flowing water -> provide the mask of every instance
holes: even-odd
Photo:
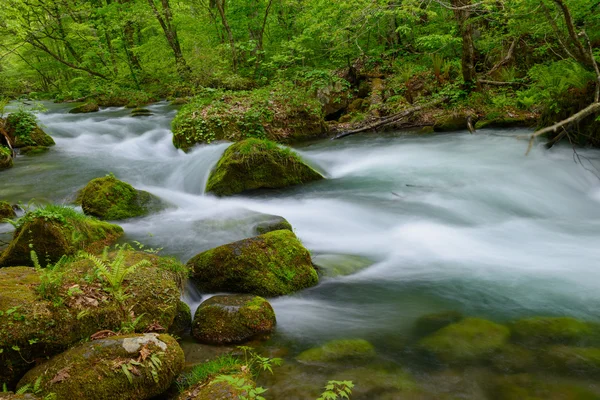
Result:
[[[185,261],[201,251],[253,235],[250,222],[258,212],[283,216],[293,225],[296,233],[317,260],[346,255],[360,256],[369,265],[349,275],[322,279],[318,286],[290,296],[272,299],[278,322],[275,340],[299,350],[330,339],[356,337],[368,339],[395,360],[417,317],[446,309],[500,321],[531,315],[568,315],[590,320],[600,320],[600,171],[600,153],[592,150],[578,150],[582,165],[576,162],[571,147],[558,147],[548,150],[537,144],[526,158],[526,130],[482,130],[473,136],[467,132],[439,135],[409,135],[401,133],[358,135],[338,141],[325,140],[301,146],[297,152],[329,179],[289,189],[219,199],[203,193],[208,174],[229,144],[222,143],[200,146],[187,154],[172,147],[169,127],[176,110],[165,102],[149,106],[154,117],[131,118],[127,109],[109,108],[93,114],[69,115],[65,105],[48,104],[49,110],[38,117],[57,144],[45,155],[17,157],[13,169],[1,173],[0,198],[13,202],[35,200],[68,203],[90,179],[110,173],[165,200],[171,206],[160,213],[123,222],[127,240],[139,241]],[[199,293],[187,293],[185,299],[194,306],[199,302]]]

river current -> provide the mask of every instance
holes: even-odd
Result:
[[[485,130],[438,135],[413,135],[401,132],[358,135],[337,141],[321,140],[296,148],[302,157],[326,176],[327,180],[287,189],[219,199],[203,193],[208,174],[229,144],[221,143],[199,146],[187,154],[172,147],[170,123],[177,110],[164,102],[148,106],[155,116],[134,119],[125,108],[108,108],[92,114],[68,115],[66,105],[47,104],[49,110],[37,116],[57,145],[43,155],[18,157],[13,168],[0,174],[0,198],[12,202],[44,201],[68,204],[89,180],[111,172],[137,188],[147,190],[171,204],[160,213],[119,223],[127,233],[125,239],[163,248],[162,254],[176,256],[184,262],[201,251],[253,235],[248,221],[256,212],[284,216],[316,260],[359,256],[363,267],[348,275],[322,278],[319,285],[295,295],[272,299],[278,322],[275,338],[301,348],[335,338],[361,337],[394,353],[420,315],[449,309],[502,322],[529,315],[567,315],[590,320],[600,320],[600,152],[578,149],[579,159],[568,145],[547,150],[538,142],[527,157],[527,129]],[[187,293],[184,298],[194,307],[198,304],[199,293]]]

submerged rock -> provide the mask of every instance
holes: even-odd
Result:
[[[365,257],[355,255],[339,254],[320,254],[313,257],[313,262],[318,270],[319,275],[326,277],[334,277],[350,275],[366,268],[372,265],[373,261]]]
[[[125,299],[120,301],[113,296],[108,283],[101,279],[89,279],[98,273],[93,263],[86,259],[65,263],[56,267],[49,273],[43,274],[30,267],[0,268],[0,381],[12,385],[32,366],[28,361],[55,355],[65,350],[70,346],[101,330],[117,331],[124,326],[140,331],[157,328],[174,329],[180,293],[180,281],[185,272],[184,266],[170,259],[142,252],[122,251],[123,265],[125,269],[146,259],[146,265],[138,265],[134,271],[127,273],[122,286]],[[113,261],[118,254],[109,254],[109,260]]]
[[[460,312],[454,311],[445,311],[439,313],[429,314],[419,317],[415,323],[415,332],[418,337],[426,336],[435,332],[451,324],[458,322],[465,317]]]
[[[5,222],[3,220],[9,218],[7,219],[15,218],[16,214],[14,209],[11,204],[5,201],[0,201],[0,223],[1,223]]]
[[[125,182],[119,180],[111,174],[104,177],[91,180],[82,190],[79,196],[84,213],[105,220],[117,220],[141,216],[149,213],[151,209],[159,208],[159,200],[148,192],[137,190],[132,186]]]
[[[93,102],[89,102],[73,108],[69,111],[69,113],[74,114],[85,113],[98,112],[99,110],[99,105]]]
[[[291,225],[285,218],[278,216],[273,216],[269,219],[258,223],[254,226],[254,230],[257,235],[265,234],[272,231],[281,230],[288,230],[292,232],[294,231]]]
[[[240,293],[248,293],[268,297],[289,294],[317,284],[318,276],[311,262],[310,255],[293,233],[287,230],[278,230],[262,235],[224,245],[201,253],[189,260],[187,264],[192,272],[193,282],[202,290],[208,292],[217,292],[222,291]]]
[[[508,340],[510,333],[507,327],[486,320],[475,318],[465,318],[459,322],[451,324],[420,340],[418,344],[419,349],[435,358],[439,362],[447,364],[467,364],[480,362],[499,348]]]
[[[298,155],[288,148],[281,148],[276,143],[265,140],[255,139],[247,139],[232,145],[227,149],[210,175],[205,191],[220,196],[226,196],[262,188],[264,189],[281,188],[323,179],[323,176],[304,163]]]
[[[150,110],[143,108],[139,108],[135,107],[131,112],[131,116],[133,117],[137,117],[150,116],[154,115]]]
[[[600,396],[586,388],[566,383],[560,383],[555,381],[543,380],[527,374],[520,374],[496,378],[492,385],[490,385],[489,395],[491,400],[599,400]]]
[[[165,392],[184,367],[184,355],[176,340],[165,334],[148,333],[141,335],[128,335],[111,337],[79,345],[30,370],[20,381],[18,386],[33,385],[40,377],[39,390],[41,395],[55,394],[57,400],[66,399],[95,400],[116,399],[141,400],[151,398]]]
[[[600,339],[600,329],[596,326],[587,322],[568,317],[532,317],[518,320],[510,324],[512,339],[516,342],[534,346],[549,344],[583,344],[587,342]]]
[[[566,346],[551,346],[542,350],[540,356],[540,362],[543,367],[559,373],[570,375],[583,375],[595,377],[600,377],[600,348],[589,348]]]
[[[195,314],[192,332],[194,337],[201,342],[215,344],[242,343],[258,336],[270,333],[276,324],[275,314],[270,304],[261,297],[249,295],[219,295],[214,296],[200,304]]]
[[[532,370],[536,368],[538,364],[536,354],[532,351],[526,348],[508,343],[502,346],[491,356],[490,361],[493,367],[497,370],[504,373],[509,373],[524,372]]]
[[[321,346],[304,351],[297,356],[297,360],[306,363],[323,363],[341,361],[346,362],[349,360],[363,360],[373,358],[376,354],[375,349],[372,344],[365,340],[361,339],[341,339],[328,342]]]
[[[68,207],[56,206],[49,206],[26,213],[19,221],[10,243],[6,249],[0,256],[0,267],[17,266],[34,266],[31,256],[31,250],[35,251],[39,259],[46,263],[53,263],[57,261],[64,255],[73,255],[80,250],[84,250],[92,252],[98,251],[111,244],[123,234],[123,229],[119,226],[87,217]]]

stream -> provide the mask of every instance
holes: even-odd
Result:
[[[229,144],[221,143],[199,146],[187,154],[172,147],[170,124],[177,110],[164,101],[148,106],[155,116],[133,119],[126,108],[108,108],[92,114],[68,114],[69,105],[45,103],[48,111],[37,116],[57,145],[43,155],[17,157],[13,168],[1,173],[0,198],[13,203],[27,201],[69,203],[89,180],[109,173],[168,202],[170,206],[160,213],[119,223],[126,232],[124,240],[141,242],[184,261],[205,250],[254,235],[249,222],[258,213],[284,216],[317,261],[353,261],[349,275],[322,278],[319,285],[296,294],[270,300],[277,315],[277,329],[269,343],[285,349],[290,355],[333,338],[366,338],[392,363],[402,362],[402,346],[410,336],[415,320],[425,314],[449,310],[502,322],[525,316],[544,315],[570,316],[595,321],[600,320],[600,184],[600,151],[577,150],[582,164],[576,163],[572,147],[558,146],[548,151],[538,142],[527,157],[527,129],[481,130],[474,134],[465,133],[413,135],[403,132],[357,135],[338,141],[322,140],[297,146],[298,153],[326,176],[326,180],[292,188],[219,199],[202,193],[209,173]],[[291,392],[289,383],[271,382],[273,398],[304,398]],[[183,297],[194,309],[208,294],[191,290]],[[479,398],[477,391],[466,388],[458,398]],[[9,224],[0,224],[0,232],[12,229]]]

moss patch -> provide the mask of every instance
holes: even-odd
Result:
[[[191,326],[192,322],[191,308],[187,304],[180,300],[177,304],[176,313],[174,320],[169,329],[169,332],[177,336],[181,336],[188,332]]]
[[[224,152],[216,167],[211,173],[205,190],[219,196],[225,196],[262,188],[281,188],[323,179],[322,175],[303,163],[301,159],[288,148],[281,148],[273,142],[256,139],[248,139],[232,145]]]
[[[512,338],[515,342],[531,345],[560,344],[581,344],[592,340],[599,335],[598,329],[588,322],[582,321],[569,317],[533,317],[515,321],[510,325]]]
[[[242,343],[258,336],[270,333],[274,328],[276,321],[274,312],[270,304],[264,299],[258,296],[244,295],[220,295],[212,297],[201,304],[196,311],[192,331],[194,337],[201,342],[212,344]]]
[[[15,218],[16,214],[11,204],[5,201],[0,201],[0,223],[1,223],[5,222],[3,220],[8,218],[9,219]]]
[[[491,357],[490,360],[493,367],[500,372],[508,373],[523,372],[532,370],[538,366],[537,361],[536,354],[532,351],[526,348],[508,343],[499,348]]]
[[[111,175],[91,180],[81,192],[80,199],[84,213],[105,220],[117,220],[135,217],[144,215],[148,213],[152,204],[157,202],[151,194],[147,192],[137,190],[127,183],[117,179]]]
[[[57,356],[28,372],[19,383],[19,387],[28,384],[32,385],[41,376],[40,390],[43,395],[55,393],[58,399],[129,399],[133,400],[149,398],[163,393],[171,384],[184,367],[184,354],[176,341],[168,335],[146,334],[111,337],[79,345]]]
[[[474,318],[466,318],[459,322],[447,326],[427,337],[419,341],[419,348],[423,351],[435,357],[437,361],[448,364],[467,364],[481,361],[486,357],[502,346],[507,340],[510,334],[507,327],[486,320]]]
[[[573,385],[561,383],[543,381],[530,375],[524,374],[516,375],[497,378],[494,382],[489,391],[490,399],[495,400],[599,400],[600,396],[592,392],[585,388]]]
[[[187,264],[191,271],[194,283],[203,291],[212,292],[224,291],[240,293],[249,293],[267,297],[288,294],[317,284],[318,276],[312,265],[309,253],[291,231],[280,230],[221,246],[201,253],[189,260]]]
[[[97,112],[99,111],[99,105],[93,102],[89,102],[73,108],[69,111],[69,113],[74,114],[86,113]]]
[[[273,216],[272,218],[266,221],[262,221],[255,226],[254,229],[255,233],[259,235],[278,230],[288,230],[292,232],[294,231],[290,223],[283,217]]]
[[[565,346],[552,346],[542,350],[540,355],[541,365],[556,372],[571,375],[585,375],[595,377],[600,377],[600,348],[588,348]]]
[[[368,359],[372,358],[376,355],[374,347],[368,341],[361,339],[342,339],[340,340],[334,340],[326,343],[320,347],[310,349],[303,352],[298,355],[297,360],[308,363],[322,363],[340,361],[345,361],[355,359]]]
[[[417,336],[422,337],[433,333],[451,324],[458,322],[464,318],[462,314],[456,311],[445,311],[440,313],[428,314],[417,319],[415,323],[415,332]]]

